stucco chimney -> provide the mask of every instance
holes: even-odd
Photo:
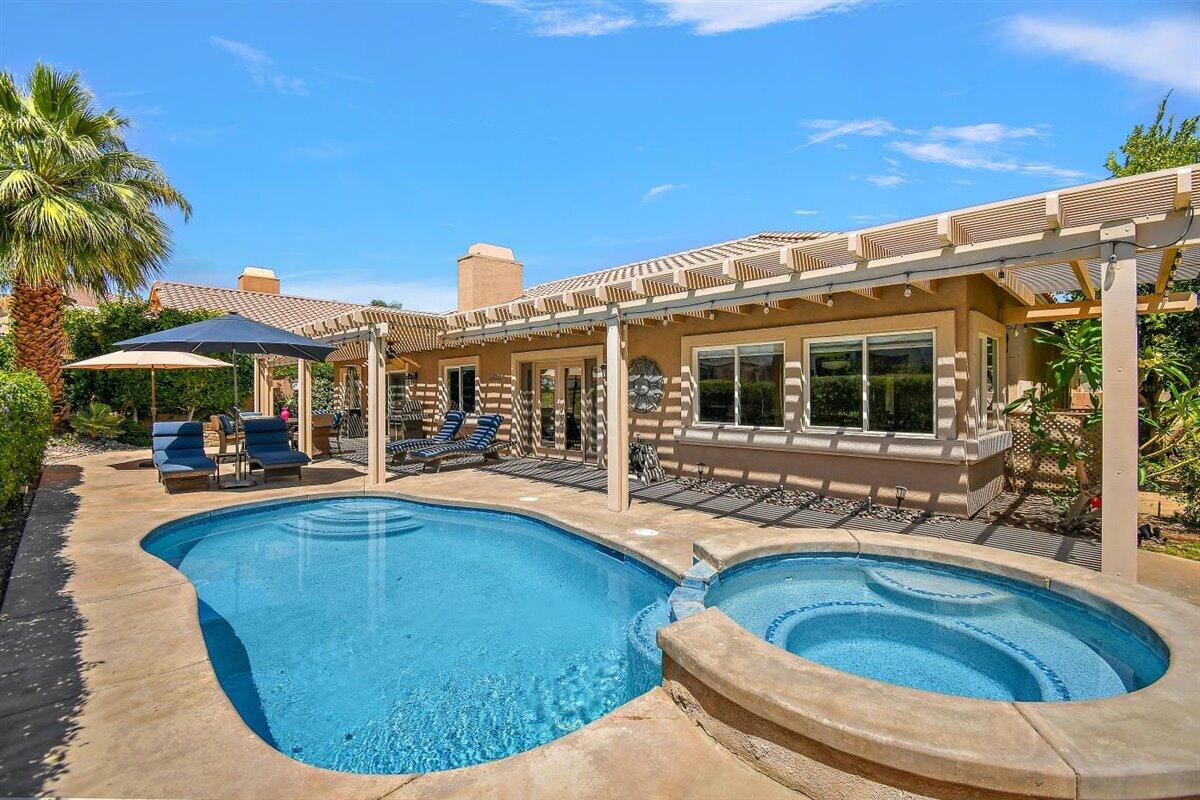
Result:
[[[274,294],[280,294],[280,282],[273,270],[266,268],[246,266],[238,278],[238,290]]]
[[[458,259],[458,311],[465,311],[508,302],[521,296],[523,292],[523,268],[521,263],[517,262],[511,249],[484,243],[477,243],[469,246],[467,254]]]

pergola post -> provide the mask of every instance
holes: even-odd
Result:
[[[606,438],[607,485],[608,509],[621,513],[629,507],[628,456],[628,377],[624,327],[618,316],[607,321],[606,336],[606,418],[605,422]]]
[[[1137,271],[1135,238],[1136,228],[1132,221],[1105,227],[1101,230],[1102,300],[1101,326],[1103,379],[1102,460],[1102,572],[1132,581],[1137,581],[1138,454],[1139,450],[1138,407]]]
[[[298,445],[298,449],[311,457],[313,453],[312,420],[313,413],[312,402],[312,370],[310,361],[300,358],[297,363],[297,379]]]
[[[254,359],[253,402],[255,411],[268,416],[273,414],[272,369],[267,359],[257,355]]]
[[[367,346],[367,372],[368,456],[367,485],[383,485],[386,480],[386,451],[387,435],[386,412],[386,344],[387,324],[370,325]]]

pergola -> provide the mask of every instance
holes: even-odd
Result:
[[[816,238],[716,261],[621,270],[570,282],[572,289],[459,313],[433,314],[384,308],[365,309],[297,327],[296,333],[332,343],[365,341],[368,378],[368,480],[375,485],[385,482],[385,353],[426,351],[508,339],[604,329],[606,333],[606,441],[609,509],[621,513],[630,503],[626,459],[628,432],[626,334],[628,326],[769,309],[787,300],[824,303],[841,291],[877,298],[880,286],[905,284],[912,290],[935,292],[937,279],[977,274],[987,276],[1015,301],[999,320],[1008,326],[1099,317],[1102,321],[1104,414],[1102,440],[1102,570],[1136,581],[1138,458],[1138,380],[1136,315],[1195,309],[1195,295],[1170,291],[1173,279],[1191,279],[1200,274],[1200,223],[1195,216],[1200,164],[1116,179]],[[300,364],[300,447],[311,450],[311,376],[307,364]],[[1061,294],[1079,291],[1084,301],[1061,301]],[[1153,286],[1152,292],[1139,297],[1138,285]]]

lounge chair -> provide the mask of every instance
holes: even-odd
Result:
[[[312,462],[308,455],[292,448],[290,437],[286,421],[277,417],[260,417],[243,420],[244,446],[251,470],[257,468],[263,471],[264,483],[269,481],[271,474],[293,474],[298,478],[302,477],[301,468]]]
[[[509,448],[511,443],[507,441],[496,441],[496,437],[503,420],[500,414],[486,414],[479,417],[475,429],[468,438],[409,451],[409,458],[432,467],[434,472],[438,472],[443,461],[460,457],[481,456],[487,461],[499,461],[501,452]]]
[[[457,410],[446,411],[439,430],[430,438],[416,438],[404,439],[388,443],[387,450],[396,461],[403,461],[409,451],[441,444],[449,443],[455,439],[465,419],[464,412]]]
[[[155,422],[152,431],[152,442],[153,461],[164,489],[168,491],[185,484],[202,483],[205,487],[217,468],[216,462],[205,454],[204,448],[203,425],[199,422]]]

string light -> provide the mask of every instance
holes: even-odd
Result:
[[[903,289],[903,293],[904,297],[908,298],[912,296],[912,289],[910,281],[910,276],[906,274],[906,278]]]
[[[825,304],[829,307],[833,307],[834,303],[834,299],[832,291],[832,285],[830,285],[827,291]]]

